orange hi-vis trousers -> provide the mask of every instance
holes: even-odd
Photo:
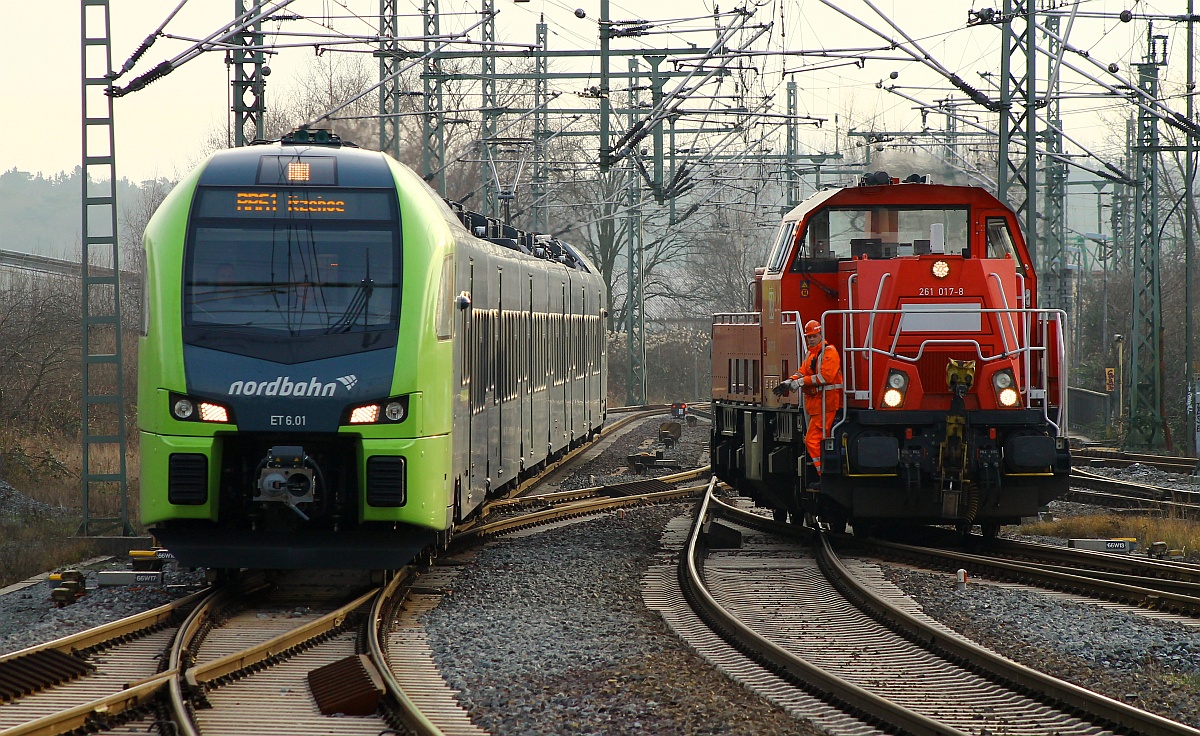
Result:
[[[821,444],[825,428],[831,426],[834,420],[836,410],[825,412],[823,416],[819,411],[809,415],[808,429],[805,438],[805,444],[807,451],[818,474],[821,472]]]

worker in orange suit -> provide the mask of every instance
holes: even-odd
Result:
[[[778,396],[785,396],[794,390],[801,390],[804,395],[804,409],[809,418],[805,441],[806,449],[819,476],[821,472],[821,443],[825,429],[831,425],[835,414],[841,406],[843,377],[840,358],[837,349],[824,340],[821,324],[811,319],[804,325],[804,337],[808,351],[798,370],[788,379],[775,386],[773,392]]]

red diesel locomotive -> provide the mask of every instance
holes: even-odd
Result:
[[[850,521],[856,532],[899,523],[951,524],[966,532],[977,523],[986,537],[1036,511],[1065,492],[1071,463],[1066,432],[1066,380],[1061,311],[1038,308],[1036,275],[1014,213],[982,188],[933,185],[914,175],[902,183],[881,172],[862,177],[859,186],[821,191],[789,212],[779,227],[765,267],[756,269],[752,312],[714,315],[712,465],[716,475],[783,519],[816,519],[841,532]],[[772,389],[791,375],[805,358],[803,324],[816,319],[841,359],[842,383],[804,390],[841,409],[820,432],[818,476],[804,446],[808,421],[800,394]]]

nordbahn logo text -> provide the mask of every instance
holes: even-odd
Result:
[[[357,383],[357,377],[353,375],[346,375],[329,382],[323,382],[315,376],[306,381],[302,379],[294,381],[290,377],[280,376],[268,381],[241,380],[231,383],[227,393],[232,396],[281,396],[304,397],[324,397],[333,396],[339,383],[348,391]]]

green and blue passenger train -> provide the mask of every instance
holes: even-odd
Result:
[[[176,187],[159,208],[145,231],[145,298],[139,354],[138,421],[141,434],[141,519],[184,565],[211,568],[396,568],[431,544],[446,543],[453,525],[473,515],[487,496],[501,492],[570,448],[596,437],[605,417],[604,287],[599,272],[579,253],[555,238],[520,231],[442,200],[416,173],[382,153],[360,150],[324,132],[299,131],[275,143],[218,152]]]

